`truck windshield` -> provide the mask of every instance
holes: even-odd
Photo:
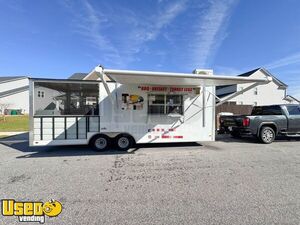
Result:
[[[279,106],[256,106],[258,107],[254,107],[252,111],[251,115],[283,115],[282,112],[281,107]]]

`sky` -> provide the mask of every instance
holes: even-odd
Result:
[[[32,77],[59,78],[66,78],[76,72],[88,72],[101,63],[105,68],[118,69],[184,72],[192,72],[195,68],[208,69],[213,69],[215,74],[222,75],[237,75],[259,67],[264,67],[289,86],[288,93],[300,98],[300,0],[162,0],[48,0],[0,0],[0,76],[17,75],[24,75]]]

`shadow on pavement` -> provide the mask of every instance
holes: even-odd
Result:
[[[71,145],[65,146],[42,146],[30,147],[28,139],[28,133],[22,134],[13,136],[6,138],[0,139],[0,144],[4,145],[27,154],[16,157],[19,158],[49,157],[72,156],[97,155],[112,155],[129,154],[133,154],[137,151],[143,148],[167,148],[195,146],[202,146],[199,144],[194,142],[180,143],[163,143],[157,144],[159,143],[147,144],[138,144],[132,148],[127,151],[119,151],[114,148],[108,151],[100,152],[95,151],[90,147],[85,145],[69,146]]]
[[[219,135],[216,135],[216,141],[220,142],[233,143],[252,143],[261,144],[256,137],[250,136],[246,136],[239,138],[235,138],[233,137],[229,134],[223,134]],[[277,142],[296,142],[300,141],[300,138],[293,138],[291,137],[277,136],[274,142],[276,143]]]

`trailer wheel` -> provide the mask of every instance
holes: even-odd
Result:
[[[132,146],[134,142],[132,137],[128,135],[124,134],[120,134],[122,135],[118,135],[115,139],[115,142],[117,146],[117,148],[123,151],[125,151],[132,147]]]
[[[99,134],[92,138],[91,142],[90,140],[90,145],[97,151],[104,151],[108,149],[110,147],[111,141],[109,137],[105,135],[101,134]]]
[[[262,128],[260,132],[259,138],[261,142],[265,144],[269,144],[273,142],[275,138],[275,131],[270,127],[266,126]]]

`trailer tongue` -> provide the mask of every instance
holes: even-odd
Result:
[[[253,79],[246,77],[213,76],[212,71],[203,71],[207,74],[194,74],[163,72],[116,70],[105,69],[97,67],[82,80],[73,81],[67,80],[31,79],[30,86],[30,100],[31,104],[30,115],[31,120],[30,145],[67,145],[90,144],[100,150],[108,148],[110,144],[115,143],[120,149],[127,149],[133,143],[188,142],[195,141],[213,141],[215,136],[215,86],[243,83],[252,83],[258,85],[270,82],[270,79]]]

